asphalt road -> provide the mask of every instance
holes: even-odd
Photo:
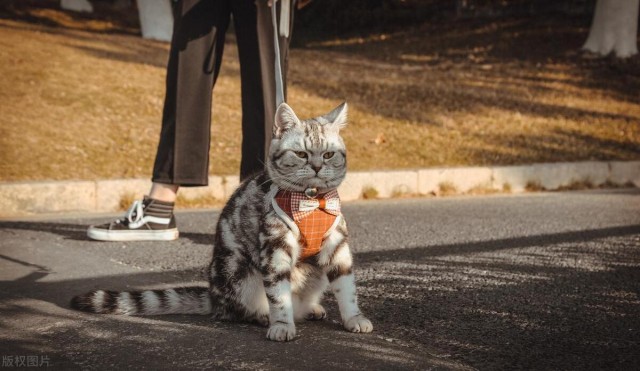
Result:
[[[242,369],[596,369],[637,369],[640,364],[640,190],[632,189],[482,197],[358,202],[343,207],[351,234],[361,307],[375,325],[373,334],[351,334],[340,328],[336,304],[329,295],[325,302],[330,316],[327,321],[298,324],[299,337],[291,343],[274,343],[265,339],[266,329],[251,325],[215,322],[204,316],[132,317],[84,314],[68,309],[71,296],[95,288],[123,289],[152,288],[199,282],[210,256],[217,211],[180,212],[178,218],[182,236],[178,241],[162,243],[108,243],[88,241],[84,236],[87,225],[110,219],[103,217],[44,218],[21,221],[0,221],[0,354],[4,363],[39,362],[57,369],[182,369],[205,368]]]

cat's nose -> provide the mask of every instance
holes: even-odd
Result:
[[[318,174],[322,167],[323,166],[316,166],[312,165],[312,169],[317,173],[315,174]]]

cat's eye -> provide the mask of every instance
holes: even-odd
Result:
[[[302,151],[294,151],[295,154],[300,158],[307,158],[308,156],[308,154],[306,152]]]
[[[336,152],[326,152],[323,154],[323,158],[325,159],[329,159],[333,157],[335,153]]]

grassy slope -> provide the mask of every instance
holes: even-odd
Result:
[[[524,19],[507,21],[428,25],[398,33],[316,43],[291,51],[289,103],[304,117],[325,112],[345,98],[351,103],[350,126],[344,133],[350,153],[351,169],[409,168],[450,165],[518,164],[536,162],[599,159],[640,159],[640,57],[625,62],[586,59],[574,52],[586,36],[587,28],[579,21],[567,19]],[[134,177],[149,177],[160,126],[168,44],[139,39],[131,29],[118,28],[108,21],[89,20],[51,8],[32,8],[22,20],[0,19],[0,180],[83,179]],[[223,69],[214,93],[211,163],[212,174],[235,174],[239,166],[240,127],[239,70],[236,48],[229,37]]]

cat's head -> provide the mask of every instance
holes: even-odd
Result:
[[[346,174],[346,151],[344,143],[340,135],[340,130],[347,124],[347,106],[346,102],[325,115],[303,121],[299,120],[293,110],[285,102],[278,107],[275,118],[273,134],[266,169],[272,181],[282,189],[293,191],[303,191],[308,188],[317,188],[320,193],[337,188],[343,180]]]

